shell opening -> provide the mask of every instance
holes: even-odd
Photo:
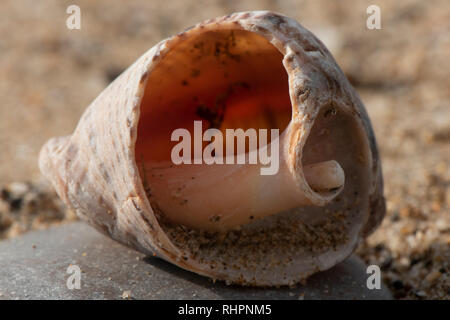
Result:
[[[175,129],[184,128],[194,135],[194,121],[201,121],[203,130],[214,128],[221,130],[224,135],[227,128],[256,129],[279,129],[282,133],[291,119],[291,106],[287,74],[282,64],[283,55],[265,38],[252,32],[241,30],[216,30],[201,32],[178,41],[160,59],[150,74],[142,101],[140,121],[138,131],[139,139],[136,149],[136,155],[148,162],[159,162],[170,161],[171,151],[176,142],[171,142],[171,134]]]
[[[194,229],[162,220],[161,226],[172,242],[182,253],[182,260],[202,268],[201,273],[218,275],[226,274],[238,283],[255,285],[294,284],[301,278],[307,277],[309,273],[298,274],[298,270],[323,270],[348,256],[356,244],[361,227],[367,220],[369,184],[371,177],[371,165],[372,161],[367,140],[362,129],[353,116],[340,108],[332,117],[327,116],[328,107],[322,107],[311,130],[303,150],[302,160],[304,165],[321,162],[331,158],[336,159],[346,173],[345,177],[346,181],[340,194],[324,206],[303,206],[259,219],[243,226],[222,232]],[[265,279],[262,283],[258,279]]]
[[[289,155],[291,108],[288,75],[282,63],[283,55],[264,37],[248,31],[223,29],[203,32],[173,40],[166,53],[162,54],[155,66],[150,72],[142,102],[136,146],[136,158],[147,195],[152,206],[163,217],[171,221],[194,228],[210,230],[223,230],[249,223],[254,220],[300,206],[311,205],[311,201],[299,187],[298,176],[289,169],[291,159]],[[266,150],[278,164],[276,174],[262,175],[262,164],[204,164],[196,163],[195,149],[200,146],[200,158],[210,142],[203,140],[196,130],[196,122],[203,130],[214,129],[221,133],[223,143],[216,145],[214,152],[223,156],[245,154],[248,161],[250,152]],[[318,193],[327,194],[329,201],[344,184],[344,173],[338,163],[331,158],[303,167],[308,184]],[[187,158],[192,164],[175,165],[171,154],[178,141],[171,141],[172,135],[177,129],[187,130],[190,139],[187,143],[189,151]],[[255,130],[256,143],[252,145],[250,136],[245,137],[245,148],[239,149],[235,143],[230,150],[227,129]],[[265,142],[258,133],[266,128],[267,138]],[[277,139],[269,129],[278,129],[281,135]],[[186,148],[181,155],[186,156]]]

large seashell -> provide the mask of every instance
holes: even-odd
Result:
[[[294,284],[315,272],[330,268],[350,255],[359,241],[373,231],[383,218],[385,210],[381,169],[375,138],[363,104],[327,49],[316,37],[291,18],[265,11],[237,13],[204,22],[157,44],[140,58],[102,92],[88,108],[71,136],[50,139],[40,153],[40,169],[51,180],[59,195],[82,218],[117,241],[149,254],[154,254],[183,268],[212,278],[240,284],[266,286]],[[193,130],[193,120],[222,131],[228,128],[283,129],[279,139],[280,167],[277,175],[260,175],[260,165],[177,165],[170,164],[171,132],[178,127]],[[273,140],[265,148],[275,145]]]

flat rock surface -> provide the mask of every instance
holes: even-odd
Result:
[[[76,222],[47,230],[31,232],[22,237],[2,242],[0,246],[0,299],[189,299],[391,299],[390,293],[384,286],[379,290],[368,290],[366,284],[367,278],[366,267],[358,257],[352,256],[332,269],[312,276],[305,284],[290,288],[246,288],[235,286],[228,286],[221,282],[214,283],[209,279],[181,269],[158,258],[145,256],[135,251],[125,247],[102,235],[84,223]],[[81,270],[81,289],[68,289],[67,281],[72,275],[66,272],[70,265],[77,265]]]

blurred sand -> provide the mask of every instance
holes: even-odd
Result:
[[[397,298],[450,298],[450,75],[450,5],[449,1],[272,1],[186,1],[180,0],[150,1],[41,1],[9,0],[1,3],[0,34],[0,143],[0,187],[15,181],[34,182],[29,189],[41,196],[30,210],[25,199],[14,212],[11,195],[0,197],[0,237],[13,236],[29,229],[44,226],[49,222],[65,220],[65,214],[50,214],[50,220],[36,218],[44,212],[64,212],[50,191],[41,185],[37,164],[38,150],[49,137],[71,133],[86,106],[123,70],[158,41],[203,20],[237,11],[266,9],[279,12],[294,18],[317,35],[328,47],[361,96],[373,123],[382,157],[388,213],[381,227],[358,252],[366,261],[381,264],[385,278]],[[65,25],[66,9],[69,4],[78,4],[82,11],[82,30],[68,30]],[[367,30],[366,25],[366,7],[374,2],[381,7],[382,30]]]

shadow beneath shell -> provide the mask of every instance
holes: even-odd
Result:
[[[351,255],[347,259],[328,270],[314,274],[305,281],[299,284],[293,286],[271,287],[244,287],[236,285],[228,285],[223,281],[218,281],[214,282],[210,279],[182,269],[157,257],[148,257],[144,258],[144,262],[149,264],[158,269],[170,277],[169,284],[173,283],[176,288],[191,290],[187,293],[192,295],[193,299],[234,299],[251,300],[255,299],[264,300],[357,300],[391,300],[392,296],[384,283],[381,283],[381,288],[376,290],[370,290],[367,286],[367,266],[357,255]],[[203,295],[204,289],[208,290],[210,294]]]
[[[270,288],[244,287],[237,285],[228,285],[223,281],[214,281],[208,278],[180,268],[162,259],[155,257],[145,257],[143,261],[170,275],[176,281],[183,287],[183,281],[185,281],[208,290],[219,299],[276,299],[293,300],[303,297],[304,288],[303,290],[297,286],[290,287]],[[198,296],[197,297],[193,291],[193,298],[205,298],[207,297]],[[187,287],[192,287],[192,284]],[[208,296],[209,300],[212,297]]]

